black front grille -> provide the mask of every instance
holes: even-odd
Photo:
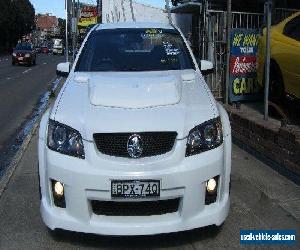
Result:
[[[130,157],[127,150],[127,144],[128,140],[132,135],[137,134],[139,135],[142,141],[142,145],[143,149],[142,155],[139,157],[146,157],[155,156],[159,155],[164,154],[172,150],[177,134],[176,132],[143,132],[141,133],[102,133],[94,134],[94,139],[97,147],[100,152],[107,155],[119,157]]]
[[[102,201],[92,200],[91,203],[92,209],[94,214],[98,215],[113,216],[141,216],[160,215],[177,212],[179,207],[180,197],[175,199],[163,200],[151,201],[129,202],[106,201]]]

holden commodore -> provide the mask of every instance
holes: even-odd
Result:
[[[228,117],[223,107],[215,101],[203,77],[213,69],[212,63],[195,58],[185,38],[179,29],[169,24],[143,23],[98,24],[87,35],[71,68],[69,63],[62,63],[57,66],[57,75],[69,75],[54,104],[42,117],[39,133],[39,170],[41,201],[41,212],[44,223],[52,230],[59,229],[106,235],[147,235],[183,231],[210,225],[221,226],[229,212],[229,190],[231,166],[231,131]]]

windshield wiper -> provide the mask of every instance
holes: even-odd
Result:
[[[121,70],[119,71],[130,71],[128,72],[133,71],[142,71],[142,70],[132,67],[130,68],[119,69]]]

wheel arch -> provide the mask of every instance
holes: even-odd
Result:
[[[277,59],[271,58],[270,61],[270,74],[272,71],[272,69],[278,70],[278,73],[281,78],[281,80],[285,91],[285,85],[283,76],[281,68],[279,64],[276,60]]]

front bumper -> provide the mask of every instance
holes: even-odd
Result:
[[[43,139],[39,139],[39,168],[42,197],[41,206],[41,212],[43,220],[48,227],[52,229],[59,228],[74,231],[107,235],[142,235],[166,233],[181,231],[212,225],[221,225],[227,216],[229,209],[229,194],[230,168],[231,140],[228,136],[220,147],[195,156],[185,157],[185,150],[186,140],[177,141],[172,151],[164,156],[135,160],[111,157],[99,154],[93,142],[84,142],[86,156],[85,160],[63,155],[48,149]],[[160,215],[144,216],[112,216],[96,215],[93,211],[90,200],[108,201],[112,200],[110,191],[112,178],[118,180],[127,179],[156,179],[161,180],[161,189],[160,200],[180,198],[180,205],[177,212]],[[50,180],[56,180],[65,184],[65,190],[66,208],[59,208],[54,205]],[[217,202],[205,206],[205,181],[219,175],[219,180]]]
[[[53,49],[53,54],[63,54],[63,49]]]
[[[21,59],[20,61],[19,57],[12,57],[12,62],[15,64],[20,64],[27,65],[32,63],[32,57],[23,57],[22,61]]]

